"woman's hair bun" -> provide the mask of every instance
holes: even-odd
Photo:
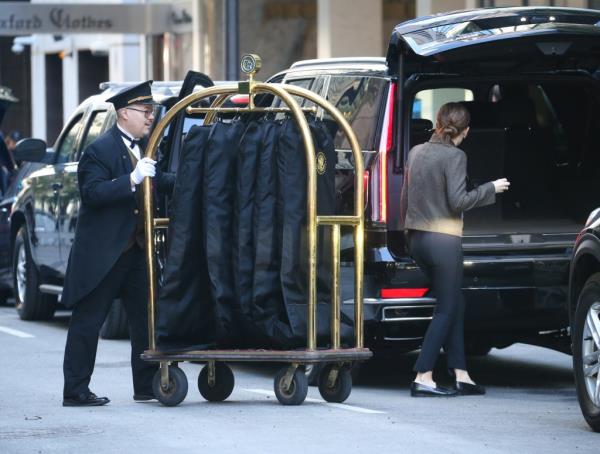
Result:
[[[469,125],[470,117],[469,113],[465,106],[461,103],[455,102],[450,102],[441,106],[437,114],[436,121],[436,133],[441,137],[444,142],[449,142],[461,133]]]

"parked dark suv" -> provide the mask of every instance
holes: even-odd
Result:
[[[107,83],[100,86],[105,90],[100,94],[86,99],[75,111],[61,132],[53,147],[48,149],[39,139],[27,139],[20,142],[15,153],[18,158],[27,161],[20,170],[16,180],[0,204],[0,230],[9,233],[10,247],[8,251],[0,254],[0,279],[11,279],[19,317],[25,320],[51,319],[59,302],[70,250],[74,237],[80,202],[77,178],[77,164],[83,149],[117,121],[113,105],[105,101],[129,83]],[[163,113],[178,100],[198,87],[213,85],[212,81],[203,73],[190,72],[184,82],[155,82],[152,87],[153,95],[160,105],[157,109],[157,122]],[[159,165],[173,169],[177,165],[168,151],[178,149],[185,134],[194,122],[201,122],[200,118],[185,118],[181,116],[168,129],[159,150]],[[122,337],[127,334],[127,325],[124,311],[118,301],[113,306],[102,331],[103,337]]]
[[[409,350],[419,346],[437,301],[429,283],[406,251],[404,233],[399,226],[400,196],[406,158],[410,148],[429,139],[437,109],[447,101],[461,101],[471,113],[471,131],[461,147],[467,154],[470,186],[505,176],[512,182],[510,191],[498,197],[496,204],[466,213],[463,242],[465,271],[464,292],[466,299],[466,345],[468,353],[485,354],[493,347],[505,347],[516,342],[527,342],[569,351],[568,279],[571,254],[578,233],[597,202],[594,189],[600,175],[600,154],[595,152],[600,110],[600,11],[556,8],[503,8],[457,12],[415,19],[398,25],[392,33],[386,58],[350,58],[298,62],[282,73],[285,82],[307,88],[328,98],[350,121],[361,145],[366,166],[364,181],[366,192],[365,326],[367,346],[379,350],[389,348]],[[338,153],[336,181],[339,213],[350,213],[353,198],[352,159],[341,133],[335,136]],[[346,244],[344,271],[352,276],[351,240],[348,231],[341,244]],[[344,309],[352,314],[352,289],[343,289]]]
[[[600,254],[600,209],[596,209],[590,215],[577,240],[573,255],[570,277],[570,298],[569,311],[571,318],[571,329],[573,349],[573,363],[576,387],[579,403],[584,417],[593,430],[600,432]]]

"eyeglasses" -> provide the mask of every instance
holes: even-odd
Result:
[[[133,110],[144,114],[145,118],[149,118],[154,115],[154,110],[137,109],[137,108],[130,107],[126,107],[126,109],[131,110]]]

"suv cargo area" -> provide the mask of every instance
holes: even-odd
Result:
[[[468,184],[472,187],[505,176],[511,183],[510,191],[498,197],[494,205],[478,209],[465,213],[464,245],[466,250],[482,250],[487,249],[512,250],[571,246],[590,212],[597,207],[593,188],[600,175],[600,156],[595,149],[594,133],[600,126],[599,118],[594,114],[600,107],[600,85],[595,79],[575,75],[519,80],[510,79],[475,82],[456,88],[429,89],[424,91],[434,94],[438,91],[453,92],[469,100],[455,99],[464,103],[471,115],[470,133],[461,146],[468,156]],[[415,118],[414,110],[410,134],[410,147],[429,139],[434,118]]]

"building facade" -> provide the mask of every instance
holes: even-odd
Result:
[[[600,8],[600,0],[246,0],[76,0],[64,1],[40,0],[4,2],[0,0],[0,85],[10,86],[20,102],[11,109],[0,128],[4,131],[19,129],[23,134],[45,139],[52,144],[65,121],[82,100],[98,91],[98,84],[103,81],[166,80],[180,80],[190,68],[204,72],[216,80],[237,78],[237,63],[241,54],[249,52],[258,53],[263,59],[263,68],[259,78],[264,79],[301,59],[368,55],[384,55],[390,32],[397,23],[419,16],[454,10],[484,7],[521,6],[556,6]]]

